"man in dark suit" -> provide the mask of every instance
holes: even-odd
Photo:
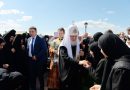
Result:
[[[40,90],[44,90],[44,77],[43,79],[44,72],[46,68],[47,56],[47,47],[45,41],[38,36],[37,33],[37,28],[35,27],[30,27],[29,29],[29,33],[31,37],[28,39],[27,46],[28,53],[29,59],[29,78],[30,78],[29,80],[30,90],[36,90],[36,79],[38,76],[40,85]]]

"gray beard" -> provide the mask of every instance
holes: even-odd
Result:
[[[71,45],[74,46],[78,45],[77,44],[77,42],[75,41],[71,41]]]

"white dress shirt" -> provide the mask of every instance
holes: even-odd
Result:
[[[32,57],[31,49],[32,39],[34,38],[33,44],[33,48],[35,43],[36,37],[37,36],[34,37],[30,37],[28,40],[28,46],[29,52],[28,53],[29,57]]]

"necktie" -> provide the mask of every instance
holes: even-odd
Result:
[[[33,46],[34,42],[34,38],[32,38],[31,47],[31,51],[32,57],[34,54],[34,44]]]

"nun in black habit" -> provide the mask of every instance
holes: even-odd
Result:
[[[101,52],[99,51],[101,50],[98,46],[98,42],[92,42],[94,43],[90,44],[89,48],[90,50],[90,54],[91,54],[93,58],[93,62],[90,68],[89,67],[89,72],[90,72],[94,79],[94,82],[97,84],[101,83],[103,73],[104,67],[105,63],[104,65],[105,61],[105,58]]]
[[[104,34],[100,32],[97,32],[93,35],[93,42],[91,42],[91,44],[89,44],[89,54],[86,57],[87,60],[89,60],[89,62],[91,62],[93,66],[95,68],[98,62],[101,59],[102,56],[101,56],[100,49],[98,48],[98,43],[97,44],[98,40],[100,38],[100,36],[102,36]],[[93,59],[93,57],[92,54],[90,54],[90,50],[93,52],[93,54],[95,54]],[[96,58],[95,60],[94,58]],[[96,60],[97,59],[97,60]]]
[[[23,35],[19,34],[18,33],[15,37],[13,44],[15,51],[14,62],[15,60],[14,65],[14,70],[19,72],[23,74],[25,82],[24,83],[23,89],[21,90],[28,90],[28,66],[27,68],[28,64],[27,56],[26,47],[25,42],[26,44],[25,39],[25,37]]]
[[[107,58],[106,64],[104,69],[103,78],[101,86],[101,90],[125,90],[126,87],[129,90],[130,88],[129,81],[130,83],[130,76],[129,78],[130,74],[130,50],[126,45],[117,35],[111,33],[107,33],[100,37],[100,38],[98,42],[99,47],[100,47],[102,52]]]
[[[7,65],[5,65],[5,59],[6,61],[5,56],[7,55],[3,52],[3,48],[5,44],[5,43],[4,39],[0,38],[0,90],[17,90],[15,89],[20,90],[22,90],[20,88],[22,85],[23,81],[23,77],[21,73],[17,72],[8,72],[8,70],[6,68]]]
[[[3,68],[3,66],[5,63],[5,56],[3,48],[5,44],[5,43],[4,39],[0,37],[0,68]]]
[[[13,43],[16,31],[14,30],[12,30],[10,31],[3,36],[4,40],[6,41],[6,45],[5,45],[4,49],[6,56],[6,63],[9,67],[7,68],[12,71],[14,70],[13,66],[14,67],[13,63],[14,65],[14,56],[15,50],[13,46]]]
[[[100,48],[98,46],[98,42],[92,42],[94,43],[90,44],[89,48],[90,52],[91,56],[92,54],[93,60],[92,66],[95,68],[96,68],[99,61],[103,58],[104,58],[103,54],[100,52]]]
[[[15,70],[20,72],[24,75],[28,72],[26,71],[27,69],[27,59],[26,48],[24,42],[25,42],[23,37],[21,36],[23,35],[18,34],[18,36],[17,34],[14,40],[13,45],[13,46],[15,50],[15,56],[14,57],[15,61],[14,59],[15,63],[14,61],[15,66]]]
[[[105,59],[103,55],[100,51],[101,50],[98,46],[98,40],[103,34],[100,32],[98,32],[94,34],[93,37],[94,42],[89,45],[89,51],[91,58],[88,58],[87,56],[87,60],[91,63],[91,67],[88,68],[89,72],[93,78],[94,82],[97,84],[101,83],[103,71],[104,69],[104,64],[105,60],[103,59]]]
[[[98,32],[93,35],[94,42],[98,42],[99,38],[104,34],[102,32]]]

